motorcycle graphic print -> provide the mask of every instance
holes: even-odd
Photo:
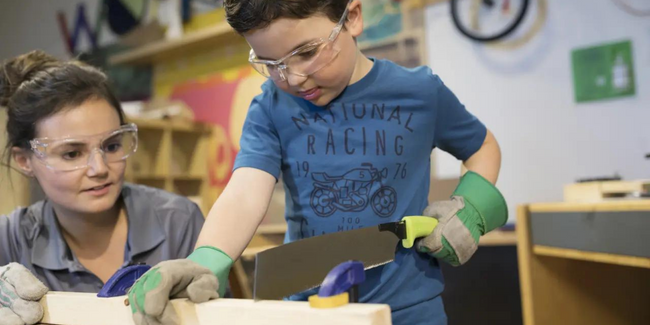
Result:
[[[364,210],[370,205],[375,214],[383,218],[387,218],[393,214],[397,205],[397,193],[392,187],[383,185],[382,180],[386,178],[388,173],[387,169],[379,170],[369,163],[363,163],[360,168],[355,168],[339,176],[331,176],[326,173],[312,173],[314,187],[310,197],[310,206],[319,217],[328,217],[338,210],[349,212],[359,212]]]

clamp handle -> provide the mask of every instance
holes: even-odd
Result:
[[[104,298],[126,295],[128,291],[139,278],[151,268],[151,266],[142,264],[132,265],[121,268],[110,278],[97,295],[97,297]]]
[[[365,276],[364,267],[362,263],[358,261],[347,261],[338,265],[330,271],[322,283],[318,295],[314,295],[309,297],[310,306],[316,308],[332,308],[347,304],[349,302],[358,302],[358,285],[365,281]]]

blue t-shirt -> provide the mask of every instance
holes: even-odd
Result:
[[[289,242],[317,235],[372,226],[382,223],[400,220],[403,216],[420,215],[428,204],[431,151],[436,147],[448,152],[460,160],[466,160],[480,148],[486,136],[486,127],[464,107],[455,96],[428,67],[407,69],[385,60],[375,60],[371,71],[359,81],[347,87],[342,94],[325,107],[316,106],[305,100],[283,92],[270,81],[262,85],[263,92],[253,100],[245,122],[241,139],[241,148],[233,168],[250,167],[266,171],[277,178],[281,175],[286,192],[286,218],[289,227],[285,239]],[[365,283],[360,287],[360,302],[389,303],[394,316],[401,310],[413,310],[408,316],[393,320],[395,324],[404,323],[414,324],[425,323],[445,324],[445,318],[440,297],[443,287],[443,281],[437,260],[411,249],[400,248],[393,263],[367,271]]]

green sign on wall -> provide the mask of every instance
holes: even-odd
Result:
[[[572,61],[575,98],[577,102],[586,102],[618,97],[631,96],[635,94],[634,69],[632,55],[632,46],[631,41],[625,41],[586,48],[577,49],[572,52]]]

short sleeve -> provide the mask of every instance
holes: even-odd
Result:
[[[458,159],[463,161],[468,159],[479,150],[483,143],[487,134],[487,130],[481,121],[468,111],[448,87],[447,88],[437,75],[431,75],[435,88],[433,101],[437,109],[434,137],[434,146],[444,151],[449,153]]]
[[[18,250],[20,249],[17,238],[18,220],[21,213],[25,211],[24,209],[17,209],[9,215],[0,215],[0,266],[8,264],[12,262],[18,262]]]
[[[262,94],[254,98],[250,106],[243,128],[242,135],[240,141],[240,150],[234,164],[233,171],[242,167],[250,167],[265,171],[272,175],[277,179],[279,177],[281,168],[281,148],[279,136],[268,111],[271,107],[272,91],[267,88]]]

